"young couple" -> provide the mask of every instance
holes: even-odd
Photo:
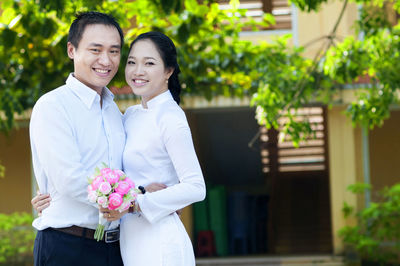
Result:
[[[130,107],[122,117],[107,86],[118,70],[123,42],[123,33],[118,23],[111,16],[98,12],[80,13],[70,27],[68,39],[67,52],[74,64],[74,72],[70,74],[64,85],[42,96],[33,108],[30,125],[31,146],[34,171],[41,193],[31,201],[41,215],[32,223],[38,231],[34,247],[35,265],[79,265],[186,266],[195,265],[192,245],[176,211],[205,197],[205,184],[192,142],[190,130],[184,113],[178,105],[181,87],[178,78],[179,70],[175,47],[172,41],[162,33],[150,32],[138,36],[131,44],[125,71],[126,80],[135,94],[141,96],[141,104]],[[97,226],[99,207],[87,200],[87,179],[103,161],[113,169],[122,169],[138,185],[144,186],[146,191],[138,195],[135,203],[139,212],[131,213],[101,209],[105,216],[112,224],[103,241],[94,241],[94,230]]]

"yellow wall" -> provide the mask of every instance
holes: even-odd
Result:
[[[343,252],[343,244],[337,233],[339,229],[348,224],[354,222],[344,219],[342,212],[342,208],[345,201],[352,206],[357,206],[358,202],[356,196],[345,190],[349,185],[357,182],[362,176],[361,160],[360,156],[361,154],[360,132],[352,126],[351,121],[344,114],[345,107],[336,106],[328,111],[328,125],[330,181],[332,227],[333,245],[334,253],[339,254]]]
[[[396,183],[400,182],[400,143],[399,139],[400,135],[400,110],[393,110],[389,119],[385,121],[382,127],[378,127],[369,132],[370,162],[370,169],[371,183],[374,189],[375,193],[372,193],[372,201],[376,196],[376,191],[381,190],[383,187],[392,185]]]
[[[321,11],[308,13],[298,11],[298,36],[299,45],[303,46],[316,39],[330,34],[338,18],[344,1],[333,1],[331,0],[321,6]],[[354,33],[353,24],[358,14],[357,5],[353,3],[349,3],[346,11],[338,28],[337,33],[341,38]],[[313,57],[321,47],[322,43],[321,40],[309,46],[305,51],[305,55]]]
[[[5,178],[0,178],[0,186],[1,190],[0,197],[0,213],[11,213],[17,211],[31,212],[31,204],[30,202],[32,193],[31,192],[31,163],[30,158],[31,158],[28,127],[26,125],[20,127],[20,128],[12,131],[8,137],[7,137],[0,133],[0,163],[5,166],[6,170],[5,174]]]
[[[349,118],[344,115],[345,107],[341,106],[336,106],[328,111],[329,160],[330,168],[330,178],[331,200],[333,244],[335,254],[339,254],[343,252],[343,244],[337,233],[339,229],[346,225],[355,224],[354,220],[345,220],[341,211],[345,201],[357,209],[361,208],[366,204],[363,195],[357,197],[345,189],[348,185],[364,181],[363,170],[363,147],[361,129],[352,126]],[[372,195],[372,200],[377,199],[377,192],[384,187],[400,182],[400,163],[399,165],[400,143],[398,140],[400,135],[400,110],[395,110],[391,112],[391,117],[385,121],[383,127],[378,127],[369,132],[368,144],[369,146],[369,166],[371,183],[374,189]]]

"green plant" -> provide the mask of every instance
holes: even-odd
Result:
[[[65,53],[67,31],[76,11],[96,10],[114,14],[126,31],[126,44],[121,62],[126,62],[127,44],[140,33],[150,30],[162,31],[172,38],[178,47],[178,59],[182,72],[183,94],[200,95],[210,100],[217,95],[240,97],[249,96],[258,110],[257,116],[260,124],[268,128],[277,128],[279,119],[287,121],[281,131],[296,143],[313,133],[309,121],[296,121],[296,112],[300,107],[317,102],[327,104],[349,84],[368,74],[372,85],[363,87],[356,100],[348,106],[348,113],[354,123],[370,128],[381,126],[390,114],[390,106],[399,103],[400,41],[400,26],[392,26],[388,19],[385,6],[392,5],[393,11],[400,12],[400,1],[390,0],[343,0],[343,5],[332,31],[326,36],[322,36],[315,41],[322,45],[312,61],[302,55],[306,47],[294,47],[290,45],[290,36],[280,36],[275,42],[254,43],[239,38],[242,27],[257,29],[257,23],[251,20],[245,24],[241,20],[247,11],[239,8],[239,0],[230,0],[230,10],[221,10],[215,0],[132,0],[82,0],[76,1],[54,0],[3,0],[1,5],[0,26],[0,131],[8,131],[14,126],[13,114],[31,108],[41,95],[64,83],[65,78],[72,68],[72,64]],[[343,38],[338,35],[338,27],[351,1],[358,4],[360,13],[355,24],[355,35]],[[291,0],[291,2],[306,12],[313,12],[322,8],[328,0]],[[124,86],[124,63],[121,63],[119,71],[110,86]],[[268,13],[261,24],[266,25],[274,23],[274,18]]]
[[[5,174],[5,167],[4,166],[0,164],[0,178],[4,178]]]
[[[343,238],[344,243],[348,244],[350,247],[354,248],[362,259],[375,261],[381,265],[386,265],[394,261],[398,261],[398,257],[400,250],[400,228],[399,224],[400,218],[400,183],[384,189],[381,193],[381,200],[377,202],[373,202],[368,206],[358,211],[353,209],[355,208],[344,202],[343,212],[346,218],[356,218],[357,224],[353,226],[346,226],[339,231],[339,235]],[[359,194],[363,194],[366,190],[370,190],[370,186],[363,184],[350,185],[348,189],[354,193]]]
[[[0,265],[31,265],[32,261],[33,247],[35,235],[32,225],[33,218],[31,214],[25,213],[17,213],[5,214],[0,213]]]

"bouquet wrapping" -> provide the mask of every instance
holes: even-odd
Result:
[[[98,205],[111,210],[117,210],[121,212],[129,209],[132,201],[134,201],[139,191],[135,186],[134,182],[126,176],[123,171],[116,169],[112,169],[103,163],[103,168],[96,167],[94,174],[89,179],[89,184],[87,188],[88,194],[88,200],[93,203],[97,203]],[[104,218],[102,213],[99,210],[99,222],[94,235],[95,239],[98,241],[102,240],[104,236],[104,231],[109,228],[110,223]]]

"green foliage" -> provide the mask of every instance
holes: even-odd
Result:
[[[182,72],[181,79],[183,83],[184,93],[194,95],[200,95],[210,99],[215,95],[236,96],[250,95],[258,89],[257,79],[260,75],[254,67],[254,59],[258,52],[263,52],[268,49],[239,39],[239,33],[243,27],[257,25],[254,21],[244,23],[240,21],[240,16],[244,15],[243,11],[237,8],[238,1],[232,1],[232,8],[227,10],[220,10],[217,3],[208,3],[200,4],[193,0],[184,0],[185,9],[179,13],[172,13],[166,16],[159,16],[160,6],[152,1],[143,1],[132,2],[128,7],[129,11],[128,16],[135,15],[137,27],[132,28],[127,34],[127,39],[131,40],[140,33],[151,30],[161,31],[171,37],[178,48],[178,59]],[[260,25],[266,25],[266,21]]]
[[[361,258],[376,261],[382,265],[386,265],[392,261],[396,261],[398,255],[400,251],[400,229],[399,225],[400,215],[400,183],[388,188],[382,190],[382,199],[378,202],[371,203],[369,206],[355,213],[354,208],[344,202],[343,212],[346,218],[354,216],[357,220],[357,225],[353,226],[346,226],[339,231],[339,235],[342,237],[344,242],[355,249],[359,254]],[[348,188],[354,193],[362,194],[366,189],[370,189],[370,187],[362,184],[358,184]]]
[[[258,90],[253,96],[251,104],[257,106],[256,117],[260,125],[264,125],[268,128],[279,128],[278,119],[285,119],[284,127],[280,130],[291,138],[296,145],[301,140],[306,138],[313,133],[310,124],[306,121],[296,121],[296,109],[308,103],[306,96],[313,93],[316,79],[307,73],[312,64],[311,60],[305,58],[301,56],[302,49],[287,50],[287,39],[280,39],[275,46],[265,44],[260,46],[264,50],[256,52],[262,55],[255,57],[253,69],[258,69],[262,76],[257,77],[257,81]],[[299,90],[302,85],[303,91]]]
[[[4,166],[0,164],[0,178],[4,178],[5,174],[5,167]]]
[[[329,1],[327,0],[289,0],[289,2],[294,4],[298,7],[303,11],[311,12],[312,11],[317,11],[323,3]]]
[[[76,10],[100,10],[112,13],[121,18],[121,12],[116,12],[121,6],[122,2],[94,1],[90,0],[82,1],[37,1],[23,0],[19,1],[7,0],[2,2],[1,8],[3,12],[0,19],[0,111],[4,112],[6,118],[0,117],[0,131],[9,131],[13,125],[13,115],[31,107],[41,95],[50,90],[63,84],[68,73],[72,71],[73,66],[66,54],[66,42],[69,26],[73,19]]]
[[[356,37],[362,33],[363,40],[352,36],[340,40],[336,35],[336,31],[349,0],[343,0],[343,10],[338,16],[338,20],[330,35],[321,39],[326,44],[313,60],[302,57],[304,48],[288,45],[289,36],[283,36],[270,43],[254,43],[242,40],[238,35],[243,27],[257,29],[257,25],[268,25],[275,22],[271,15],[266,15],[262,23],[251,20],[245,23],[241,20],[246,11],[239,8],[239,0],[231,0],[229,10],[220,10],[215,0],[202,1],[190,0],[138,0],[134,1],[118,0],[110,1],[104,0],[56,1],[4,0],[1,7],[3,11],[0,22],[0,130],[7,131],[13,127],[13,114],[31,108],[40,95],[64,83],[66,76],[74,68],[66,55],[66,43],[67,31],[76,11],[97,10],[113,14],[127,31],[119,72],[110,86],[124,86],[124,67],[128,50],[127,46],[138,34],[150,30],[162,31],[172,38],[178,47],[178,59],[182,72],[183,94],[199,95],[211,100],[216,94],[232,97],[252,96],[252,104],[257,106],[257,117],[260,124],[278,129],[280,121],[286,121],[280,130],[295,143],[312,135],[311,125],[306,121],[295,121],[298,107],[317,102],[330,104],[334,96],[348,84],[367,74],[371,77],[371,86],[365,86],[356,100],[348,106],[348,112],[354,123],[370,127],[381,126],[390,113],[390,106],[398,103],[398,92],[400,81],[400,46],[400,27],[391,27],[383,8],[391,2],[395,10],[400,11],[400,1],[366,0],[352,0],[360,5],[361,13],[356,25]],[[327,0],[291,0],[299,8],[308,12],[318,10]]]
[[[113,14],[125,29],[130,29],[125,36],[128,43],[140,33],[150,30],[162,31],[171,37],[178,46],[184,93],[201,95],[209,99],[216,95],[236,96],[251,95],[258,87],[256,79],[261,75],[252,66],[253,58],[260,49],[249,42],[239,40],[239,33],[242,27],[254,27],[258,25],[266,25],[274,20],[267,15],[264,22],[258,23],[251,21],[244,23],[239,19],[246,11],[238,9],[238,1],[232,1],[232,10],[220,10],[217,4],[206,1],[201,5],[194,0],[176,1],[161,0],[157,1],[141,0],[131,2],[121,0],[115,1],[94,1],[90,0],[72,1],[48,1],[8,0],[2,3],[3,12],[1,18],[2,27],[0,31],[3,40],[0,44],[0,80],[2,86],[0,92],[0,111],[5,112],[6,120],[1,120],[0,129],[8,130],[12,127],[13,115],[33,106],[34,102],[43,94],[64,83],[66,76],[74,68],[66,55],[66,40],[68,28],[76,11],[97,10]],[[128,50],[125,46],[119,72],[110,86],[124,86],[124,67]],[[131,27],[131,22],[135,23],[136,27]]]
[[[25,213],[14,213],[9,215],[0,213],[0,265],[32,265],[33,258],[32,258],[35,233],[31,224],[33,220],[32,215]]]

